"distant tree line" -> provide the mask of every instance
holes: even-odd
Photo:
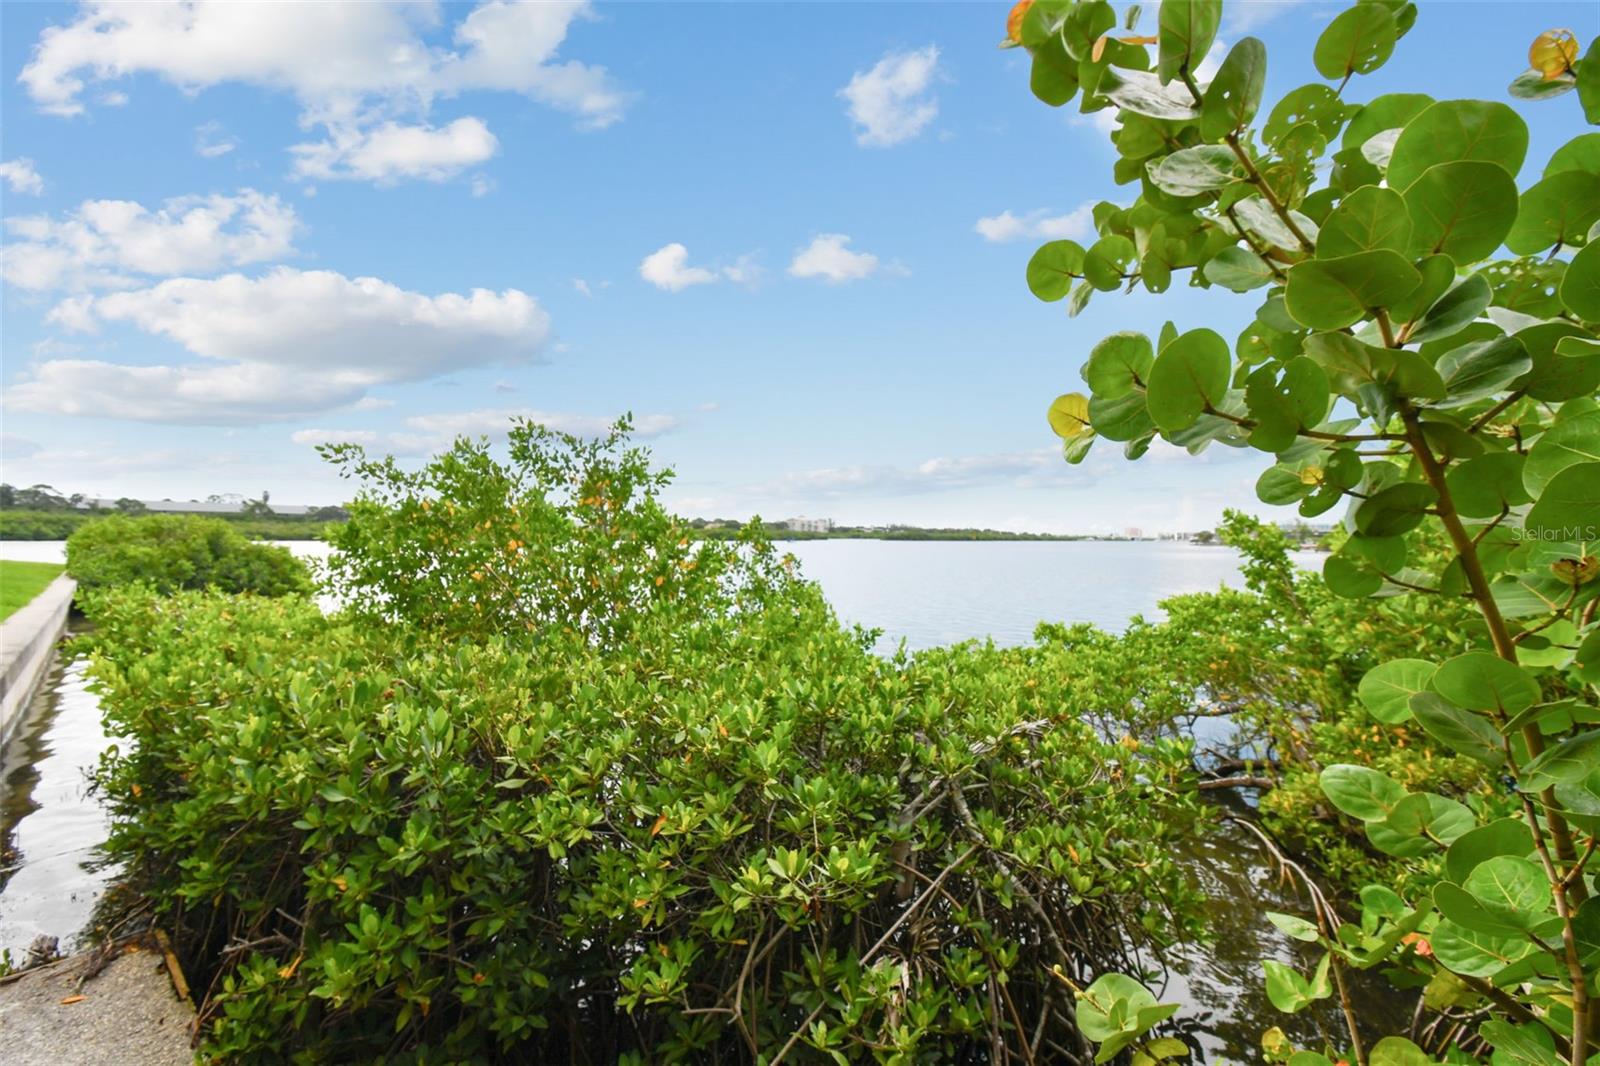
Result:
[[[143,501],[125,495],[107,506],[80,493],[66,494],[45,483],[22,487],[0,482],[0,540],[63,540],[85,525],[110,515],[138,516],[151,510]],[[235,494],[215,494],[207,497],[206,503],[241,503],[239,511],[209,515],[232,525],[241,534],[249,538],[291,540],[320,539],[326,525],[346,521],[349,513],[341,506],[316,507],[303,514],[285,515],[271,509],[269,492],[263,491],[258,499],[245,499]]]

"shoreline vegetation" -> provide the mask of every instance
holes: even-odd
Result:
[[[762,536],[771,541],[864,540],[923,542],[1095,542],[1168,541],[1220,546],[1221,540],[1210,529],[1193,533],[1133,536],[1108,534],[1059,534],[1001,530],[977,527],[957,528],[903,525],[873,526],[837,526],[828,531],[794,530],[780,523],[761,523]],[[83,526],[124,512],[112,510],[49,510],[0,508],[0,542],[65,540]],[[225,522],[246,539],[264,541],[328,541],[343,522],[307,516],[277,515],[257,516],[225,513],[204,515]],[[747,524],[732,520],[685,520],[685,534],[695,540],[737,541]],[[1285,534],[1303,549],[1320,548],[1325,533],[1306,524],[1286,529]]]

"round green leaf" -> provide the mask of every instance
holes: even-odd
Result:
[[[1280,506],[1294,503],[1302,499],[1315,489],[1315,485],[1302,479],[1298,471],[1280,464],[1269,468],[1259,477],[1255,487],[1258,498],[1266,503]],[[1370,594],[1361,592],[1362,596]]]
[[[1432,104],[1406,124],[1392,154],[1386,177],[1391,187],[1403,192],[1427,170],[1438,164],[1463,160],[1494,162],[1514,178],[1528,151],[1528,133],[1526,125],[1513,109],[1503,103],[1478,100],[1450,100]]]
[[[1384,5],[1376,3],[1362,3],[1347,9],[1331,22],[1318,39],[1313,54],[1314,65],[1322,76],[1331,80],[1342,80],[1354,73],[1366,74],[1382,65],[1392,53],[1399,32],[1395,17]]]
[[[1440,665],[1431,682],[1432,689],[1458,707],[1487,712],[1499,711],[1509,717],[1538,702],[1541,693],[1537,682],[1522,668],[1487,651],[1471,651],[1455,657]]]
[[[1512,817],[1500,819],[1466,833],[1451,844],[1445,856],[1446,874],[1452,881],[1460,883],[1480,864],[1490,858],[1505,855],[1525,857],[1535,850],[1527,824],[1520,818]]]
[[[1475,901],[1496,919],[1516,929],[1531,930],[1549,918],[1552,897],[1550,885],[1540,867],[1527,858],[1504,855],[1491,858],[1477,865],[1461,886]]]
[[[1154,357],[1151,341],[1146,335],[1137,332],[1125,331],[1112,334],[1099,342],[1091,351],[1083,376],[1095,395],[1111,399],[1119,397],[1142,387],[1149,376]]]
[[[1109,67],[1104,73],[1098,91],[1118,107],[1137,114],[1163,120],[1194,121],[1198,116],[1192,96],[1182,83],[1163,84],[1153,73]]]
[[[1312,83],[1300,87],[1283,96],[1271,111],[1262,132],[1263,140],[1269,145],[1276,145],[1298,126],[1309,121],[1324,135],[1330,137],[1337,132],[1344,119],[1346,107],[1339,95],[1327,86],[1319,83]]]
[[[1222,0],[1181,0],[1181,2],[1164,2],[1160,5],[1158,20],[1158,73],[1163,84],[1178,77],[1182,70],[1193,71],[1205,57],[1216,37],[1222,10]]]
[[[1236,292],[1244,292],[1270,283],[1274,277],[1273,268],[1258,255],[1241,247],[1229,246],[1208,260],[1202,271],[1208,281]]]
[[[1381,490],[1363,501],[1355,512],[1356,527],[1363,534],[1373,537],[1387,537],[1400,535],[1415,528],[1425,520],[1428,510],[1438,502],[1437,494],[1429,485],[1413,482],[1404,482]]]
[[[1430,940],[1436,960],[1452,972],[1472,977],[1491,978],[1512,964],[1534,953],[1537,949],[1522,935],[1508,936],[1481,932],[1467,928],[1453,921],[1447,920],[1440,923]],[[1464,896],[1464,890],[1457,889]]]
[[[1049,106],[1058,107],[1065,105],[1076,95],[1079,86],[1076,64],[1069,59],[1059,47],[1044,46],[1034,49],[1030,74],[1030,89],[1037,98]]]
[[[1359,599],[1372,596],[1384,586],[1384,576],[1367,563],[1336,554],[1325,560],[1323,568],[1323,577],[1330,590],[1336,595],[1346,598]]]
[[[1456,284],[1430,305],[1420,320],[1407,336],[1408,343],[1424,343],[1452,336],[1464,329],[1482,315],[1492,300],[1493,293],[1489,282],[1480,275],[1474,274]],[[1453,281],[1454,271],[1447,257],[1433,257],[1426,263],[1440,262]],[[1426,279],[1431,269],[1425,268],[1423,272]]]
[[[1422,283],[1421,274],[1405,257],[1391,250],[1377,250],[1329,259],[1309,260],[1296,265],[1289,271],[1285,295],[1288,312],[1300,324],[1321,330],[1339,330],[1363,320],[1374,310],[1388,307],[1402,300]]]
[[[1413,857],[1427,853],[1445,845],[1467,832],[1475,823],[1470,810],[1463,805],[1432,793],[1411,793],[1400,799],[1386,817],[1379,821],[1368,821],[1365,827],[1369,841],[1382,852],[1398,857]]]
[[[1392,190],[1369,184],[1347,195],[1323,223],[1317,240],[1316,255],[1324,259],[1381,249],[1404,253],[1410,246],[1412,225],[1401,196]]]
[[[1344,813],[1364,821],[1376,821],[1386,818],[1407,793],[1401,785],[1385,775],[1368,767],[1350,764],[1335,764],[1327,767],[1320,773],[1319,784],[1324,794],[1334,806]]]
[[[1072,441],[1093,432],[1089,419],[1088,399],[1080,393],[1069,393],[1057,397],[1050,406],[1047,417],[1052,430],[1064,440]]]
[[[1500,393],[1533,368],[1532,360],[1522,343],[1515,337],[1502,336],[1488,340],[1464,344],[1449,351],[1440,359],[1436,367],[1446,389],[1446,406],[1461,406]]]
[[[1582,244],[1589,230],[1600,218],[1600,176],[1579,170],[1567,170],[1544,178],[1522,194],[1515,223],[1505,239],[1506,247],[1519,255],[1533,255],[1559,243],[1570,245]]]
[[[1041,246],[1030,259],[1027,268],[1027,283],[1034,295],[1043,301],[1052,302],[1064,298],[1077,278],[1083,275],[1085,253],[1082,246],[1071,240],[1056,240]]]
[[[1559,290],[1559,296],[1563,305],[1581,320],[1600,323],[1600,240],[1589,244],[1576,254],[1568,265]]]
[[[1495,163],[1467,160],[1443,163],[1425,170],[1406,190],[1403,198],[1412,223],[1412,251],[1419,255],[1445,253],[1461,265],[1488,257],[1499,247],[1517,218],[1518,200],[1515,182],[1509,173]]]
[[[1045,14],[1047,23],[1053,17],[1060,17],[1058,32],[1064,48],[1071,57],[1080,62],[1090,61],[1097,41],[1116,26],[1116,11],[1104,0],[1087,0],[1067,6],[1064,17],[1060,18],[1061,5],[1035,5],[1052,9],[1057,15]],[[1025,43],[1032,45],[1027,39],[1025,16]]]
[[[1150,414],[1157,427],[1166,432],[1175,432],[1193,425],[1206,408],[1220,404],[1227,391],[1231,362],[1228,345],[1220,335],[1208,329],[1197,329],[1182,334],[1163,349],[1150,370],[1147,400]]]
[[[1544,487],[1524,521],[1525,535],[1539,540],[1569,542],[1587,542],[1600,540],[1600,463],[1582,463],[1569,466],[1559,471]]]
[[[1134,442],[1143,439],[1147,449],[1149,437],[1154,433],[1155,427],[1149,416],[1144,393],[1139,391],[1132,391],[1112,399],[1098,395],[1092,396],[1089,402],[1089,417],[1097,435],[1119,442]]]
[[[1409,1040],[1402,1037],[1390,1036],[1382,1039],[1371,1050],[1368,1060],[1368,1066],[1432,1066],[1434,1060]]]
[[[1295,251],[1302,250],[1300,239],[1289,226],[1265,200],[1259,197],[1251,197],[1234,203],[1232,211],[1244,230],[1269,246]],[[1291,210],[1286,213],[1307,240],[1314,243],[1317,237],[1317,226],[1310,218],[1298,212]]]
[[[1524,486],[1526,458],[1516,453],[1491,453],[1471,459],[1448,470],[1446,480],[1457,510],[1461,515],[1471,518],[1493,518],[1512,508],[1529,502],[1530,498]]]
[[[1417,659],[1399,659],[1384,663],[1368,671],[1359,683],[1358,696],[1370,714],[1379,721],[1388,724],[1397,724],[1411,718],[1409,700],[1412,695],[1426,690],[1429,679],[1436,668],[1434,663]]]
[[[1126,270],[1136,257],[1136,249],[1132,241],[1122,235],[1110,235],[1097,240],[1083,256],[1083,273],[1086,280],[1097,289],[1104,291],[1114,291],[1124,283]]]
[[[1230,50],[1204,94],[1201,110],[1200,128],[1202,137],[1209,141],[1219,140],[1229,133],[1244,130],[1255,115],[1261,101],[1266,70],[1266,49],[1261,41],[1253,37],[1245,37],[1238,41]]]
[[[1570,784],[1585,780],[1600,767],[1600,730],[1592,730],[1567,738],[1524,766],[1517,787],[1526,792],[1538,792],[1559,784]]]
[[[1544,172],[1546,178],[1563,171],[1576,170],[1600,176],[1600,132],[1582,134],[1570,140],[1552,154]]]
[[[1524,484],[1528,493],[1534,496],[1540,495],[1555,475],[1568,467],[1582,463],[1600,463],[1600,410],[1556,422],[1539,437],[1528,454],[1523,471]]]
[[[1533,362],[1533,368],[1526,377],[1516,383],[1530,398],[1548,401],[1562,401],[1590,395],[1600,386],[1600,361],[1581,351],[1574,354],[1564,354],[1564,345],[1577,345],[1589,337],[1581,328],[1567,321],[1550,321],[1516,329],[1515,336],[1524,346]]]
[[[1427,733],[1455,752],[1494,767],[1502,765],[1505,757],[1500,745],[1500,733],[1482,716],[1455,706],[1435,692],[1417,692],[1409,701],[1409,709]]]
[[[1358,149],[1371,137],[1383,131],[1402,128],[1435,102],[1432,97],[1418,93],[1382,94],[1357,109],[1345,130],[1341,143],[1343,149]]]
[[[1245,176],[1242,165],[1230,147],[1223,145],[1198,145],[1177,151],[1152,162],[1148,167],[1149,178],[1163,191],[1179,197],[1193,196],[1208,193],[1240,180]]]

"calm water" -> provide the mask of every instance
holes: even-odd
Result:
[[[1160,617],[1159,602],[1174,595],[1239,584],[1236,555],[1231,549],[1162,542],[897,542],[840,540],[787,543],[807,576],[819,581],[843,620],[884,630],[877,650],[891,653],[902,640],[913,650],[985,636],[1007,644],[1027,643],[1040,620],[1088,622],[1119,630],[1134,616]],[[101,732],[95,700],[85,689],[79,665],[58,668],[0,766],[0,839],[7,848],[0,873],[0,945],[18,955],[39,931],[68,938],[82,926],[113,873],[95,868],[92,849],[104,836],[104,815],[86,792],[86,774],[109,741]],[[1302,903],[1283,895],[1258,846],[1239,829],[1195,844],[1185,861],[1211,896],[1216,943],[1184,949],[1166,978],[1165,997],[1185,1004],[1184,1025],[1211,1061],[1259,1061],[1258,1034],[1273,1023],[1306,1040],[1316,1040],[1311,1018],[1279,1016],[1266,1002],[1257,960],[1268,955],[1291,961],[1295,948],[1262,917],[1263,909],[1302,911]],[[64,553],[61,542],[0,543],[0,558],[58,562]],[[307,559],[321,559],[328,550],[323,544],[300,542],[287,545]],[[1307,552],[1302,564],[1320,566],[1320,556]],[[1335,1033],[1339,1024],[1331,1015],[1322,1021]]]
[[[1109,630],[1121,630],[1133,616],[1162,617],[1157,604],[1170,596],[1239,584],[1238,555],[1232,549],[1173,542],[917,542],[833,540],[792,542],[783,546],[800,560],[803,574],[819,582],[842,619],[885,631],[878,650],[892,650],[902,638],[912,651],[987,636],[1003,644],[1028,644],[1039,621],[1090,622]]]

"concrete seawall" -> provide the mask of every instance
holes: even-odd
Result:
[[[65,628],[76,584],[71,578],[63,575],[56,578],[40,595],[0,624],[0,748],[8,741],[14,728],[25,714],[29,701],[48,672],[56,644]]]

